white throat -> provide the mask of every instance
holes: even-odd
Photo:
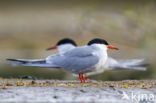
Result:
[[[107,50],[107,46],[102,44],[93,44],[92,46],[95,50],[95,56],[96,54],[99,58],[99,60],[98,64],[97,64],[95,69],[94,72],[88,74],[88,75],[93,74],[100,73],[104,71],[103,67],[106,63],[108,57]]]
[[[75,48],[75,46],[71,44],[62,44],[64,45],[57,46],[57,48],[59,52],[59,53],[63,53]]]
[[[98,56],[101,60],[106,61],[108,56],[107,53],[107,46],[102,44],[94,44],[92,45],[91,45],[94,50],[94,54]]]

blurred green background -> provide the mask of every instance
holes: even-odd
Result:
[[[107,71],[101,74],[94,76],[89,77],[90,79],[105,80],[113,80],[136,79],[156,79],[156,54],[156,12],[156,4],[155,0],[115,0],[110,0],[106,1],[98,0],[76,0],[71,1],[69,0],[62,1],[57,0],[57,1],[44,0],[42,1],[38,0],[26,1],[18,0],[16,1],[0,1],[0,77],[11,78],[16,78],[20,76],[27,75],[36,77],[40,79],[76,79],[72,74],[55,69],[24,67],[13,67],[7,64],[6,58],[16,58],[35,59],[44,58],[49,55],[56,53],[58,51],[51,51],[47,52],[45,49],[57,43],[57,41],[65,37],[73,38],[80,46],[86,44],[90,40],[96,37],[105,39],[111,44],[119,48],[119,51],[109,51],[109,56],[120,59],[145,58],[145,62],[150,64],[147,71],[123,70],[115,70]]]

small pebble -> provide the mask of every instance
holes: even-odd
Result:
[[[53,98],[57,99],[59,97],[57,96],[53,96]]]
[[[8,89],[8,86],[3,86],[2,89]]]
[[[87,92],[83,90],[79,90],[83,93],[85,93]]]

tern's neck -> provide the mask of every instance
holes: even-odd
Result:
[[[68,51],[74,48],[75,48],[75,46],[71,44],[63,44],[65,45],[61,45],[57,47],[59,52],[59,53],[63,53]]]
[[[107,46],[106,45],[98,44],[93,44],[92,46],[95,51],[95,54],[101,58],[106,59],[107,57]]]

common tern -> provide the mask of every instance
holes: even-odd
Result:
[[[47,58],[43,59],[36,60],[16,59],[6,59],[10,61],[15,61],[8,64],[19,66],[29,66],[38,67],[57,68],[63,68],[63,69],[72,73],[80,75],[79,76],[79,81],[80,79],[81,83],[86,81],[85,80],[84,74],[89,75],[97,74],[103,72],[104,70],[108,70],[105,68],[116,68],[116,67],[117,66],[117,68],[131,68],[139,67],[138,63],[142,62],[142,60],[137,60],[136,59],[137,63],[134,62],[135,66],[131,61],[130,63],[126,62],[122,63],[122,61],[120,65],[119,62],[112,58],[108,58],[107,51],[107,49],[119,50],[115,47],[108,44],[107,41],[97,38],[90,41],[89,41],[88,45],[87,45],[80,47],[74,47],[70,50],[66,49],[66,47],[61,47],[65,49],[65,52],[63,49],[59,49],[59,50],[60,53],[48,56]],[[57,46],[59,48],[60,48],[60,43],[58,41]],[[128,66],[119,66],[123,64]],[[119,64],[118,66],[114,64]],[[117,62],[118,63],[113,63],[113,62]],[[66,44],[68,44],[67,42]],[[74,46],[76,46],[75,44]],[[53,49],[52,47],[51,49]],[[56,50],[56,47],[55,48]]]
[[[115,59],[109,56],[108,55],[107,62],[103,65],[102,69],[98,70],[99,71],[90,72],[85,74],[86,78],[88,78],[86,77],[90,75],[94,75],[104,72],[105,70],[118,69],[127,69],[142,70],[146,70],[146,68],[147,64],[145,64],[141,63],[145,60],[143,59]],[[59,53],[63,53],[68,51],[74,48],[76,48],[77,45],[75,41],[69,38],[66,38],[59,40],[57,44],[55,45],[57,46],[53,46],[47,49],[48,50],[53,50],[58,49]]]

